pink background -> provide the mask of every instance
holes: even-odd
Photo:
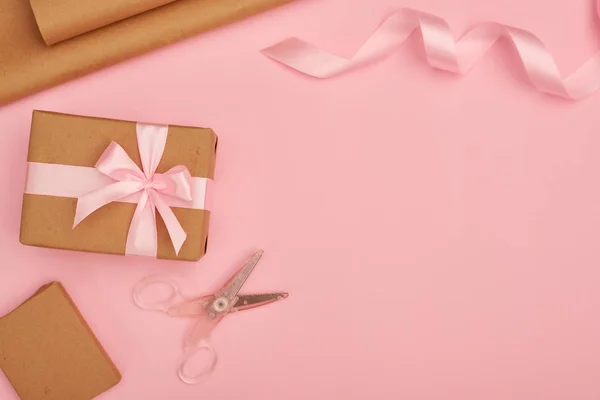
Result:
[[[575,104],[538,94],[529,86],[509,46],[502,42],[465,79],[426,67],[418,40],[413,39],[395,55],[369,68],[329,81],[313,80],[292,72],[259,55],[259,49],[293,34],[347,56],[360,45],[386,14],[404,5],[445,16],[457,35],[476,22],[490,19],[531,30],[547,43],[564,72],[571,72],[599,49],[598,29],[590,0],[494,0],[306,0],[173,46],[0,109],[0,223],[0,315],[12,309],[42,284],[54,279],[62,281],[123,374],[122,383],[98,399],[249,399],[256,400],[335,399],[588,400],[600,398],[600,206],[600,94]],[[209,254],[198,264],[75,253],[24,247],[17,242],[31,112],[33,108],[161,123],[193,124],[215,128],[220,141]],[[179,280],[189,296],[203,293],[259,246],[267,253],[246,286],[248,291],[287,290],[291,295],[288,301],[228,317],[213,335],[221,360],[213,377],[200,387],[181,384],[175,373],[191,322],[138,310],[131,300],[131,287],[149,274],[167,274]],[[0,399],[17,399],[0,373]]]

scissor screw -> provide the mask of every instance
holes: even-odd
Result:
[[[229,303],[227,299],[225,298],[218,298],[213,304],[213,309],[217,312],[222,312],[226,310],[228,306]]]

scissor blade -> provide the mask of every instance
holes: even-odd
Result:
[[[268,304],[281,300],[288,298],[288,293],[282,292],[284,293],[253,294],[249,295],[239,295],[238,300],[233,308],[233,311],[241,311],[262,306]]]
[[[223,296],[229,299],[233,300],[238,293],[261,258],[264,252],[260,250],[251,257],[232,277],[225,285],[220,292],[220,296]]]

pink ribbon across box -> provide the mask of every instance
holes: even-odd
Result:
[[[35,111],[33,116],[22,217],[21,240],[23,244],[54,248],[197,261],[206,251],[210,213],[208,205],[209,191],[213,177],[217,137],[212,130],[204,128],[156,125]]]

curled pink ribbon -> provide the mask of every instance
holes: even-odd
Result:
[[[156,257],[157,251],[156,209],[160,213],[175,249],[178,254],[187,236],[173,212],[165,200],[164,195],[186,201],[192,201],[192,179],[187,167],[180,165],[172,168],[163,174],[155,174],[165,148],[168,131],[167,126],[137,124],[137,139],[143,170],[140,169],[119,144],[112,142],[104,152],[94,167],[103,174],[111,178],[114,182],[82,196],[78,197],[74,227],[92,213],[103,206],[140,192],[135,212],[129,230],[126,246],[126,254],[149,256]]]
[[[351,59],[347,59],[328,52],[296,38],[290,38],[263,50],[263,54],[287,66],[310,76],[321,78],[328,78],[374,61],[388,55],[401,46],[413,32],[418,31],[422,36],[428,64],[432,67],[459,74],[467,74],[499,38],[504,37],[512,42],[529,78],[536,89],[542,92],[574,100],[584,98],[597,90],[600,86],[600,52],[595,55],[571,75],[563,79],[553,57],[541,41],[533,34],[525,30],[491,22],[480,24],[455,41],[447,22],[439,17],[411,9],[402,9],[386,19]],[[596,0],[596,12],[600,15],[600,0]]]

